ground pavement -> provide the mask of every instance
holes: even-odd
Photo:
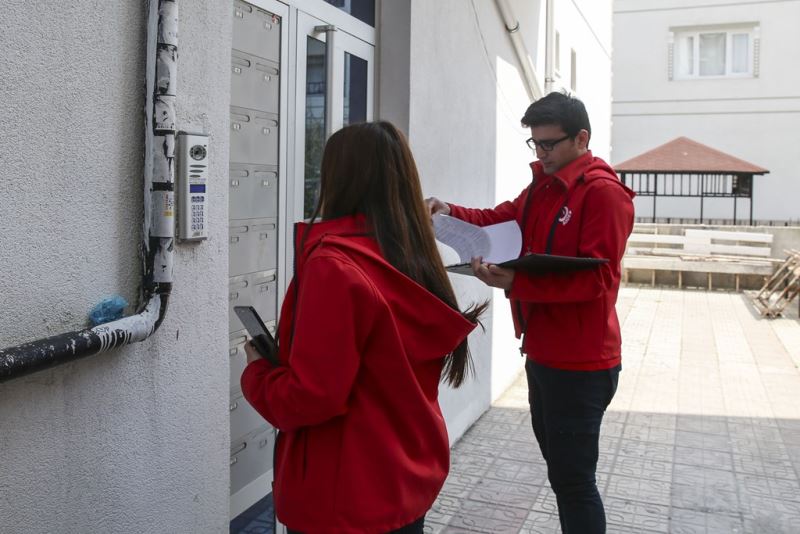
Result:
[[[618,308],[623,330],[623,367],[618,392],[607,413],[602,430],[598,483],[605,503],[609,533],[800,534],[800,328],[795,305],[786,319],[762,320],[753,309],[745,294],[627,287],[621,290]],[[441,494],[426,520],[426,533],[462,533],[560,533],[553,494],[546,481],[546,471],[531,431],[527,402],[527,387],[523,373],[516,382],[452,449],[451,472]]]

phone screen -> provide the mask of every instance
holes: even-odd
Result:
[[[256,311],[252,306],[235,306],[234,311],[242,322],[251,337],[255,338],[259,335],[265,335],[270,341],[274,341],[274,339]]]

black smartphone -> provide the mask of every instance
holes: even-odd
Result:
[[[263,356],[274,365],[280,365],[277,355],[277,342],[266,327],[254,307],[250,306],[235,306],[234,311],[242,322],[252,339],[254,345]]]

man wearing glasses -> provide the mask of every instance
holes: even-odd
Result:
[[[549,482],[556,495],[562,532],[566,534],[606,533],[605,513],[596,482],[600,427],[604,413],[615,392],[621,367],[621,335],[615,307],[620,281],[620,264],[633,224],[633,192],[622,184],[611,167],[587,149],[592,130],[582,101],[563,93],[551,93],[527,107],[521,123],[532,130],[527,143],[539,160],[531,164],[533,181],[515,200],[503,202],[492,209],[469,209],[432,198],[426,200],[432,214],[442,213],[482,226],[516,219],[523,233],[523,253],[541,253],[578,257],[606,258],[610,261],[593,270],[539,275],[528,274],[483,263],[481,258],[474,258],[472,264],[475,275],[489,286],[504,289],[511,303],[516,336],[522,339],[520,351],[527,355],[526,366],[533,431],[547,465]]]

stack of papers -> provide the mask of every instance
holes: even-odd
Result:
[[[474,275],[470,263],[471,259],[479,256],[483,258],[483,262],[535,274],[540,274],[587,269],[608,262],[606,258],[583,258],[542,254],[527,254],[520,257],[522,238],[519,226],[515,220],[481,227],[444,215],[433,215],[433,223],[436,239],[454,250],[459,255],[459,263],[447,265],[446,269],[452,273]]]

